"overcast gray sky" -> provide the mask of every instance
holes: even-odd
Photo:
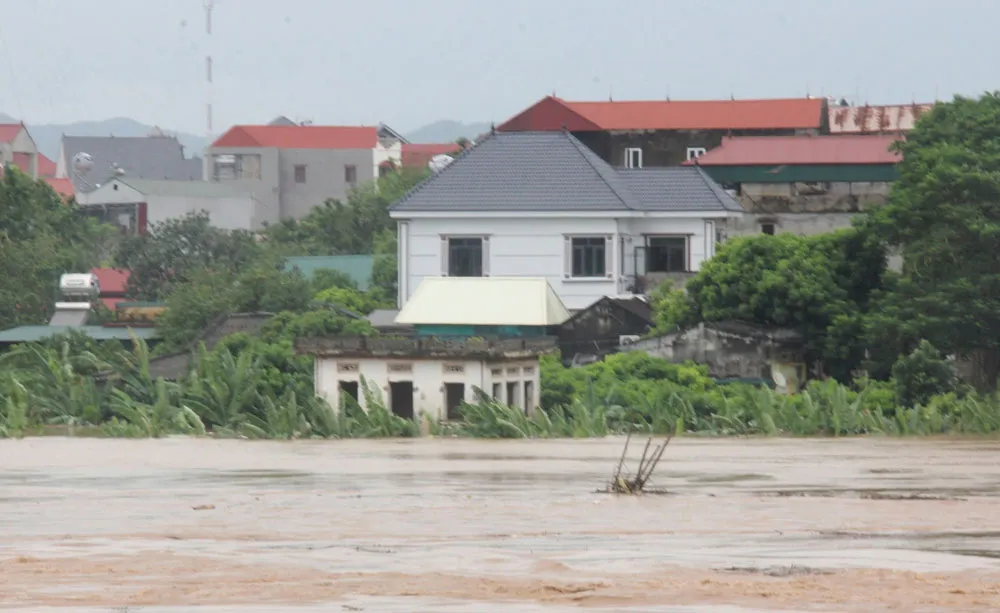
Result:
[[[807,94],[859,97],[872,103],[924,101],[1000,88],[1000,1],[994,0],[377,0],[215,0],[212,43],[205,36],[202,0],[0,0],[0,111],[39,124],[125,116],[170,129],[204,133],[204,55],[210,43],[215,62],[215,132],[235,123],[261,123],[278,114],[330,124],[388,123],[403,131],[440,119],[501,121],[552,91],[568,99],[618,99],[795,97]]]

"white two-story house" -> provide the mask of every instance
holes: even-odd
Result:
[[[724,238],[726,225],[745,214],[741,206],[697,167],[614,169],[568,132],[493,133],[394,204],[390,215],[398,222],[399,304],[405,304],[425,276],[463,276],[546,277],[568,309],[583,309],[603,296],[645,292],[666,278],[685,279],[715,253],[716,243]]]

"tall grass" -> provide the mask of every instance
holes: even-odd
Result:
[[[1000,398],[994,395],[950,393],[933,396],[917,407],[897,406],[893,383],[858,381],[855,388],[830,381],[813,381],[798,395],[788,396],[767,388],[741,384],[716,385],[699,366],[669,364],[647,357],[624,354],[582,369],[567,369],[542,361],[542,398],[546,408],[529,413],[496,400],[476,388],[475,401],[461,406],[459,423],[428,423],[431,434],[491,438],[599,437],[616,433],[799,436],[978,434],[1000,434]],[[210,353],[201,346],[194,357],[191,372],[180,381],[166,381],[153,376],[148,346],[135,337],[131,349],[97,355],[84,351],[73,354],[67,345],[24,345],[0,358],[0,436],[21,436],[48,425],[70,425],[99,425],[106,436],[157,437],[178,434],[264,439],[409,437],[420,434],[417,422],[394,415],[387,406],[380,390],[365,379],[361,380],[362,404],[349,397],[333,408],[322,399],[287,388],[277,393],[260,358],[251,351],[233,353],[223,346]],[[97,382],[92,375],[98,371],[108,373]]]

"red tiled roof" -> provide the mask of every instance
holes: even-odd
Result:
[[[403,143],[401,146],[401,162],[404,167],[426,166],[434,156],[442,154],[453,154],[458,152],[462,149],[457,143],[435,144],[419,144]]]
[[[725,137],[720,145],[697,158],[696,163],[702,166],[826,164],[896,164],[901,157],[888,149],[899,137],[891,135],[865,135],[817,136],[804,135],[798,136],[750,137]],[[696,161],[688,161],[687,166]]]
[[[23,127],[21,124],[9,124],[0,123],[0,142],[11,142],[19,134]]]
[[[55,176],[56,171],[56,163],[42,154],[38,152],[37,157],[37,163],[38,177],[42,178]],[[13,152],[13,164],[20,168],[24,172],[30,174],[30,154],[21,152]]]
[[[43,177],[42,179],[58,194],[67,198],[75,196],[75,190],[71,180],[67,178],[63,178]]]
[[[41,153],[38,153],[37,168],[38,166],[38,176],[42,178],[55,177],[57,166],[55,162]]]
[[[118,303],[126,301],[126,298],[122,297],[103,297],[99,298],[106,307],[111,311],[115,311]]]
[[[213,147],[253,148],[258,147],[290,149],[374,149],[378,141],[378,128],[369,126],[300,126],[270,125],[234,126],[213,143]]]
[[[90,271],[97,277],[100,288],[100,293],[103,298],[114,294],[124,295],[126,286],[131,271],[121,269],[111,268],[95,268]]]
[[[499,127],[500,131],[559,130],[564,124],[569,131],[606,130],[734,130],[757,129],[817,129],[821,127],[824,101],[818,98],[753,100],[573,102],[549,96]]]

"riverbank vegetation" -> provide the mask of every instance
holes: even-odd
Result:
[[[580,368],[564,368],[555,355],[542,359],[541,409],[528,414],[479,394],[458,422],[409,421],[390,414],[375,388],[365,390],[365,412],[355,403],[332,408],[313,396],[313,361],[293,351],[296,339],[340,334],[375,335],[363,314],[396,304],[396,237],[387,207],[426,175],[403,169],[353,191],[345,202],[329,201],[300,221],[283,221],[258,234],[213,228],[202,214],[153,225],[145,235],[124,238],[82,217],[41,184],[11,168],[0,183],[0,327],[46,323],[59,273],[108,264],[131,270],[127,293],[133,299],[166,303],[167,309],[157,322],[161,340],[152,350],[144,342],[98,343],[75,333],[15,347],[0,356],[0,436],[19,436],[57,427],[70,433],[97,431],[108,436],[157,436],[183,434],[275,439],[437,435],[485,437],[585,437],[633,431],[659,434],[841,436],[855,435],[992,434],[1000,433],[1000,402],[995,391],[1000,370],[1000,155],[1000,94],[936,105],[898,147],[903,156],[888,203],[858,217],[853,228],[817,236],[759,236],[728,239],[683,289],[665,287],[653,297],[657,331],[666,332],[701,322],[733,320],[794,330],[802,335],[811,380],[800,394],[789,396],[761,386],[713,381],[703,366],[673,364],[638,353],[619,354]],[[342,273],[321,273],[308,278],[282,265],[288,255],[375,254],[375,264],[367,288]],[[235,312],[275,313],[258,335],[233,334],[208,351],[197,343],[200,330],[220,316]],[[155,353],[191,353],[191,369],[174,382],[155,377],[149,364]],[[891,256],[903,258],[898,272],[886,265]]]
[[[701,365],[675,364],[638,352],[619,354],[581,368],[564,368],[557,356],[544,356],[541,369],[542,407],[532,413],[493,400],[477,389],[477,401],[461,407],[462,420],[441,423],[422,415],[415,422],[392,414],[375,386],[362,385],[364,410],[350,399],[336,410],[312,394],[312,382],[304,372],[275,368],[266,342],[235,339],[210,352],[200,347],[189,374],[175,382],[150,375],[150,353],[144,342],[136,338],[133,350],[110,349],[83,338],[66,338],[44,344],[24,345],[0,358],[5,375],[0,384],[0,437],[44,433],[47,426],[70,426],[62,433],[87,432],[116,437],[157,437],[174,434],[263,439],[403,437],[427,434],[492,438],[595,437],[628,432],[661,434],[800,436],[1000,434],[1000,399],[994,394],[980,394],[958,381],[947,361],[928,342],[898,361],[893,370],[900,378],[887,382],[860,380],[848,386],[831,380],[812,382],[794,397],[747,383],[716,384]]]

